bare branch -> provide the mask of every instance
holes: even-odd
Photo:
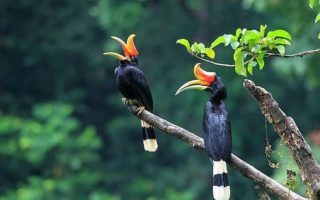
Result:
[[[191,55],[199,59],[208,63],[214,64],[215,65],[223,67],[235,67],[235,64],[228,64],[215,62],[211,60],[206,59],[197,55],[192,53],[193,52],[189,52]]]
[[[320,53],[320,48],[318,49],[305,51],[298,53],[283,55],[283,56],[280,54],[268,53],[264,54],[268,57],[281,57],[288,58],[299,57],[303,57],[308,55],[312,55],[315,54]]]
[[[304,139],[295,122],[292,118],[287,116],[281,109],[278,104],[273,98],[271,94],[263,88],[255,85],[251,80],[245,80],[243,84],[256,100],[268,122],[274,125],[274,127],[277,133],[284,142],[288,149],[290,149],[292,155],[299,168],[301,173],[301,177],[306,186],[313,192],[313,199],[320,199],[320,166],[315,160],[310,147]]]
[[[306,199],[291,191],[258,170],[249,164],[232,154],[231,162],[230,164],[233,168],[237,170],[244,176],[252,180],[263,188],[268,192],[281,198],[281,199],[300,200],[306,200]],[[129,109],[139,118],[170,135],[180,139],[186,143],[199,150],[205,151],[204,146],[204,140],[200,137],[184,129],[161,118],[145,110],[138,115],[137,112],[137,107],[129,104]]]

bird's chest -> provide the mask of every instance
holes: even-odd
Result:
[[[118,68],[117,69],[115,75],[116,80],[116,84],[118,88],[123,95],[124,97],[129,98],[133,98],[134,94],[132,90],[132,84],[130,71],[124,67],[120,67]]]
[[[216,107],[214,106],[210,103],[208,103],[205,108],[203,123],[203,126],[205,134],[211,135],[215,135],[216,139],[219,140],[225,136],[226,130],[228,126],[227,122],[228,120],[227,114],[226,114],[221,107]]]

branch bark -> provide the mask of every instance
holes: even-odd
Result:
[[[271,57],[281,57],[286,58],[301,57],[301,58],[308,55],[311,55],[320,53],[320,48],[318,49],[310,50],[297,53],[291,54],[286,54],[284,55],[272,53],[267,53],[266,56]]]
[[[271,94],[263,88],[255,85],[251,80],[245,80],[244,85],[256,100],[261,109],[263,114],[269,123],[273,124],[274,127],[277,133],[284,142],[290,151],[301,172],[301,177],[305,185],[310,189],[313,194],[311,198],[314,199],[320,199],[320,166],[315,160],[310,147],[304,139],[295,122],[291,117],[287,116],[281,109],[278,104],[273,98]]]
[[[299,200],[306,200],[306,199],[293,192],[272,179],[255,168],[249,164],[237,157],[236,155],[232,154],[231,161],[230,165],[235,169],[239,171],[242,175],[250,179],[263,188],[269,193],[279,197],[282,199]],[[204,140],[200,137],[180,127],[145,110],[138,115],[137,112],[137,107],[133,105],[128,105],[128,106],[132,113],[136,115],[139,118],[143,120],[166,133],[179,139],[192,146],[192,147],[205,152],[204,145]]]

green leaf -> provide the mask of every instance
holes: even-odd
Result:
[[[245,55],[243,51],[242,52],[242,48],[237,48],[234,53],[233,58],[235,62],[235,72],[238,74],[246,77],[247,76],[246,69],[244,65],[244,59]]]
[[[257,53],[261,50],[263,46],[258,44],[259,45],[256,45],[251,48],[251,52],[256,53]]]
[[[283,30],[274,30],[276,31],[272,31],[268,32],[267,37],[267,38],[274,39],[278,37],[287,39],[287,40],[291,41],[291,36],[287,31]]]
[[[257,64],[258,63],[253,60],[249,60],[251,61],[249,62],[252,67],[255,67]]]
[[[316,23],[320,21],[320,13],[318,13],[315,19],[315,23]]]
[[[290,41],[289,41],[286,39],[280,38],[276,38],[278,39],[275,39],[273,43],[276,45],[286,45],[290,46],[291,45]]]
[[[278,51],[281,55],[282,57],[284,55],[285,51],[285,47],[283,45],[280,45],[276,46],[276,47]]]
[[[252,41],[254,43],[258,40],[260,39],[260,33],[258,31],[254,30],[249,30],[251,31],[246,31],[245,34],[243,34],[242,38],[241,38],[244,43],[246,44],[250,41]]]
[[[207,56],[208,57],[212,59],[214,59],[215,55],[215,54],[214,50],[213,50],[209,48],[205,48],[205,53]]]
[[[226,34],[222,37],[224,37],[224,42],[225,46],[228,46],[230,43],[233,36],[234,35],[228,34]]]
[[[260,31],[261,37],[264,37],[266,28],[267,28],[267,25],[260,25]]]
[[[261,71],[264,67],[264,56],[265,52],[261,52],[258,56],[257,58],[256,56],[256,60],[259,66],[259,68]]]
[[[318,35],[318,39],[320,39],[320,32]]]
[[[191,46],[191,51],[194,53],[199,53],[200,51],[199,44],[196,42],[194,42]]]
[[[203,53],[201,54],[205,53],[205,45],[203,43],[199,43],[198,46],[200,53]]]
[[[248,71],[250,75],[253,75],[253,67],[250,63],[249,61],[247,68]]]
[[[314,0],[309,0],[309,6],[312,10],[314,6]]]
[[[239,36],[241,35],[242,31],[240,28],[237,28],[235,36],[235,40],[238,40]]]
[[[191,51],[189,50],[191,49],[189,41],[186,39],[180,39],[175,42],[178,44],[180,44],[186,47],[187,51]]]
[[[231,45],[232,49],[235,49],[239,47],[240,43],[237,41],[232,41],[230,45]]]
[[[210,47],[211,49],[223,43],[225,43],[225,41],[224,36],[221,36],[217,38],[212,42]]]

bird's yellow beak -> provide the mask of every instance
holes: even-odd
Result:
[[[127,60],[129,59],[124,56],[120,54],[113,52],[106,52],[102,54],[105,55],[106,55],[114,57],[121,61],[126,60]]]
[[[201,64],[202,63],[197,63],[194,67],[194,73],[197,79],[198,80],[193,80],[188,82],[184,84],[176,91],[175,95],[177,95],[182,92],[186,90],[192,89],[203,90],[207,89],[211,84],[211,83],[215,81],[216,77],[216,73],[214,72],[208,72],[200,68]]]

